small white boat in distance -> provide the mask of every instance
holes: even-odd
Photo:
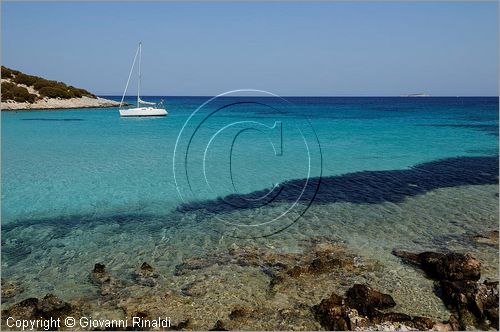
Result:
[[[144,101],[140,98],[141,78],[141,72],[142,50],[142,43],[139,43],[129,75],[123,96],[122,97],[119,107],[120,116],[125,117],[136,117],[159,116],[166,116],[168,113],[163,105],[163,99],[160,103],[148,102]],[[137,102],[137,107],[133,108],[127,108],[121,109],[125,95],[127,91],[130,80],[135,64],[135,63],[139,54],[138,75]],[[152,105],[150,106],[142,106],[140,105]]]

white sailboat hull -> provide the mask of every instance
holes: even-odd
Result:
[[[150,107],[138,107],[140,108],[123,109],[119,110],[121,118],[122,117],[138,117],[159,116],[165,116],[169,113],[164,109],[162,109]]]
[[[138,74],[137,97],[137,108],[118,109],[121,117],[152,117],[165,116],[169,113],[164,109],[159,107],[163,107],[163,100],[159,103],[150,102],[144,101],[140,98],[141,84],[141,69],[142,47],[142,43],[139,43],[132,65],[125,88],[120,104],[119,108],[123,105],[124,98],[127,91],[135,64],[138,56],[139,56]],[[143,105],[153,105],[151,106],[141,107],[141,103]]]

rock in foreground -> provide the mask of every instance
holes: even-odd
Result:
[[[332,292],[329,298],[323,299],[320,304],[313,306],[312,310],[323,327],[327,330],[417,330],[428,330],[435,327],[436,323],[430,319],[424,317],[412,316],[401,313],[393,312],[384,313],[382,310],[395,306],[396,304],[390,295],[379,292],[365,285],[355,284],[346,293],[344,298]],[[439,323],[444,326],[447,323]]]
[[[348,290],[346,294],[346,304],[351,307],[357,309],[360,314],[364,315],[368,315],[372,313],[378,309],[385,309],[390,308],[395,306],[396,304],[392,297],[390,295],[381,293],[364,285],[356,284]]]
[[[402,251],[394,250],[393,254],[398,257],[402,258],[403,261],[420,267],[429,277],[440,280],[449,280],[453,281],[460,280],[479,280],[480,276],[481,263],[476,258],[469,254],[453,253],[447,253],[425,252],[418,254]]]
[[[47,294],[44,298],[40,299],[36,298],[29,298],[18,303],[12,306],[8,309],[2,311],[2,319],[7,319],[7,317],[12,317],[15,319],[27,319],[31,320],[42,319],[49,319],[51,318],[56,319],[60,318],[61,319],[68,316],[78,316],[79,314],[78,309],[68,303],[63,301],[53,294]]]
[[[393,251],[393,254],[401,258],[405,262],[420,267],[429,277],[438,280],[437,294],[453,313],[450,321],[454,330],[463,330],[478,329],[487,330],[491,328],[499,329],[499,294],[498,281],[489,281],[479,282],[481,264],[476,258],[469,254],[424,252],[419,254],[402,251]]]

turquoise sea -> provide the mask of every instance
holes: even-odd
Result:
[[[425,301],[427,308],[414,305],[419,296],[433,296],[418,290],[430,283],[401,264],[391,253],[391,249],[434,250],[449,249],[472,252],[484,262],[484,275],[498,275],[498,248],[475,245],[468,237],[498,228],[498,98],[428,97],[424,98],[354,97],[292,97],[283,99],[272,97],[224,97],[209,101],[210,97],[161,97],[165,99],[169,115],[163,118],[120,118],[116,108],[18,112],[2,112],[2,277],[20,283],[26,291],[9,302],[53,292],[68,300],[95,293],[87,275],[96,262],[103,262],[116,274],[127,274],[143,261],[149,262],[163,273],[172,273],[175,266],[190,257],[237,245],[252,244],[287,252],[297,251],[301,240],[317,237],[336,238],[361,255],[377,259],[394,273],[372,276],[372,282],[391,293],[403,307],[421,314],[438,313],[445,310],[437,301]],[[143,97],[147,101],[158,101],[160,97]],[[397,288],[398,281],[410,287]],[[407,293],[418,294],[410,301]]]

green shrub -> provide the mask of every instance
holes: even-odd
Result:
[[[10,90],[16,85],[12,83],[7,81],[5,81],[1,83],[1,88],[3,93],[4,92]]]
[[[14,98],[14,96],[12,92],[12,89],[15,85],[13,83],[7,82],[2,82],[1,85],[1,100],[4,101],[9,100],[13,100]]]
[[[4,102],[8,100],[14,100],[14,94],[13,96],[12,91],[2,91],[1,100],[2,101]]]
[[[13,88],[14,101],[19,102],[26,102],[33,103],[36,99],[36,95],[32,94],[30,94],[28,90],[26,88],[17,86]]]
[[[4,66],[1,66],[1,78],[12,78],[14,75],[13,71],[10,69]]]
[[[15,76],[16,75],[20,74],[20,72],[16,70],[11,69],[4,66],[1,66],[1,77],[5,79],[6,78],[11,78]]]
[[[75,95],[86,96],[94,98],[96,98],[96,96],[88,91],[84,89],[78,88],[77,88],[70,86],[70,89]]]
[[[83,96],[96,97],[86,90],[69,86],[61,82],[54,81],[41,78],[38,78],[33,85],[34,88],[39,91],[39,93],[44,95],[45,93],[40,92],[40,90],[47,87],[66,91],[68,96],[63,98],[80,98]],[[44,89],[44,91],[49,91],[50,94],[54,94],[54,92],[51,88],[50,90]],[[61,95],[60,90],[58,95]]]
[[[9,82],[2,82],[1,85],[1,100],[3,101],[10,100],[14,100],[13,89],[15,86],[13,83]]]
[[[70,85],[69,90],[70,94],[75,98],[81,98],[83,96],[82,92],[75,88],[72,88]]]
[[[47,86],[38,90],[39,94],[45,97],[52,98],[57,98],[68,99],[73,97],[69,91],[58,86]]]
[[[33,85],[33,87],[35,90],[39,90],[44,87],[55,87],[57,86],[57,82],[55,81],[47,80],[43,78],[38,78]]]
[[[27,86],[31,86],[37,81],[38,77],[24,74],[22,73],[20,73],[16,75],[13,80],[14,82],[19,84],[23,84]]]
[[[37,97],[35,94],[31,94],[25,87],[19,87],[12,83],[8,82],[2,82],[2,101],[11,100],[18,102],[27,102],[31,103],[35,102]]]
[[[6,82],[2,83],[2,100],[15,100],[17,101],[24,98],[26,100],[33,100],[37,98],[35,94],[30,94],[26,89],[22,90],[18,90],[17,84],[22,84],[28,86],[32,86],[42,97],[67,99],[72,98],[81,98],[82,96],[86,96],[96,98],[96,96],[84,89],[77,88],[72,86],[67,86],[65,83],[52,80],[48,80],[40,77],[25,74],[15,70],[2,66],[2,78],[9,78],[13,83]],[[27,95],[24,90],[25,90],[29,93]]]

